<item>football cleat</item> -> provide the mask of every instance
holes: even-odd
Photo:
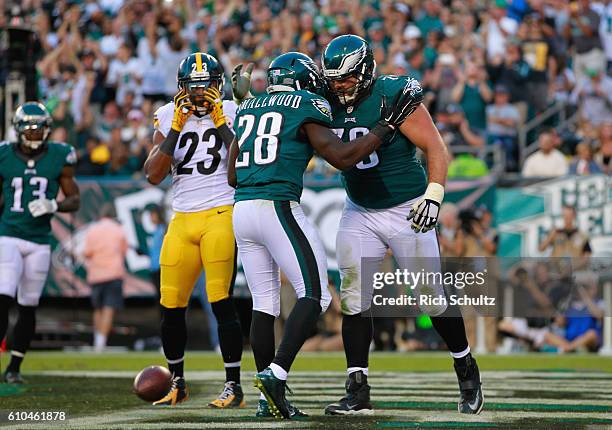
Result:
[[[174,377],[170,390],[166,396],[159,400],[152,403],[155,406],[174,406],[179,403],[186,401],[188,398],[188,392],[186,386],[185,379],[182,377]]]
[[[273,414],[270,412],[267,401],[261,398],[259,401],[257,410],[255,416],[259,418],[266,418],[273,417]],[[290,415],[290,419],[295,419],[297,420],[308,417],[308,415],[294,406],[288,402],[288,407]]]
[[[278,419],[290,419],[291,417],[290,406],[285,396],[286,386],[286,381],[280,380],[273,373],[269,367],[255,375],[254,386],[259,389],[266,399],[268,404],[268,409],[273,416]]]
[[[328,405],[325,409],[325,415],[349,415],[354,414],[365,415],[369,415],[373,414],[373,409],[370,400],[370,387],[367,383],[367,376],[361,371],[350,373],[345,385],[347,394],[337,403]]]
[[[12,384],[22,384],[25,382],[20,373],[21,372],[10,371],[8,370],[4,372],[3,379],[5,383]]]
[[[455,362],[454,367],[457,375],[460,391],[460,399],[458,405],[458,412],[465,414],[479,414],[484,406],[484,398],[481,385],[481,380],[479,370],[475,359],[468,353],[465,361],[465,365],[458,365]]]
[[[259,399],[259,401],[255,416],[259,418],[264,418],[273,417],[273,416],[268,407],[268,403],[267,401],[263,399]]]
[[[222,392],[217,399],[211,401],[208,405],[209,407],[218,408],[242,408],[246,406],[243,391],[241,385],[234,382],[234,381],[230,381],[225,383],[224,388]]]

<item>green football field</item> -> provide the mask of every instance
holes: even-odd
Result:
[[[152,364],[165,364],[160,353],[91,354],[81,353],[49,353],[33,352],[28,354],[22,370],[28,383],[22,386],[0,384],[0,426],[8,428],[145,429],[221,429],[322,428],[329,429],[444,428],[569,429],[612,428],[612,358],[593,355],[545,355],[479,356],[486,404],[479,416],[461,416],[456,409],[458,391],[450,357],[446,353],[373,354],[370,362],[372,393],[375,415],[368,417],[329,417],[322,415],[325,405],[337,400],[343,393],[345,374],[343,353],[317,353],[300,355],[290,375],[289,385],[295,393],[289,399],[311,416],[301,421],[260,420],[253,417],[258,396],[251,383],[255,367],[250,352],[245,355],[242,378],[248,404],[245,409],[220,411],[208,409],[205,405],[220,392],[223,382],[220,357],[212,353],[188,353],[186,363],[190,400],[174,408],[155,408],[135,397],[131,392],[132,379],[140,369]],[[8,421],[9,414],[17,412],[65,411],[68,419],[61,422]],[[3,368],[8,357],[5,353],[2,357]]]

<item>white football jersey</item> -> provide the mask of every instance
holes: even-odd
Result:
[[[234,205],[234,189],[227,184],[227,165],[228,151],[222,140],[209,115],[199,118],[194,115],[190,115],[181,132],[174,152],[172,164],[173,210],[177,212],[196,212],[226,205]],[[157,110],[154,115],[154,127],[167,137],[171,127],[174,110],[174,103],[170,102]],[[232,129],[237,107],[233,101],[223,101],[223,108],[228,127]]]

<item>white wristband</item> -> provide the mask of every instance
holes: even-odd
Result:
[[[440,184],[431,181],[428,185],[423,198],[433,200],[441,204],[444,197],[444,187]]]

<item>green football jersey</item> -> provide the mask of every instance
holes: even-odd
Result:
[[[354,167],[342,173],[344,186],[350,199],[355,203],[366,208],[379,209],[392,207],[422,195],[427,188],[427,178],[425,170],[416,156],[416,146],[400,132],[396,131],[390,140],[384,144]],[[356,105],[346,106],[336,103],[332,107],[333,118],[332,128],[345,143],[367,133],[380,119],[380,112],[383,96],[387,96],[387,103],[391,103],[411,78],[404,76],[382,75],[375,80],[370,93]]]
[[[331,123],[331,113],[329,104],[324,98],[305,90],[300,90],[262,95],[245,101],[238,107],[234,128],[239,147],[239,152],[236,162],[237,185],[235,195],[235,201],[259,199],[299,201],[302,193],[304,172],[313,154],[313,149],[301,128],[302,124],[314,122],[329,127]]]
[[[4,201],[4,205],[0,219],[0,236],[10,236],[37,243],[44,244],[49,243],[51,230],[50,222],[53,215],[49,214],[34,218],[27,207],[30,202],[41,198],[52,199],[56,198],[59,188],[59,179],[62,169],[67,165],[74,165],[76,161],[76,153],[73,147],[63,143],[48,142],[45,151],[40,158],[29,160],[24,156],[17,153],[16,143],[1,142],[0,147],[0,179],[2,183],[2,194]]]

